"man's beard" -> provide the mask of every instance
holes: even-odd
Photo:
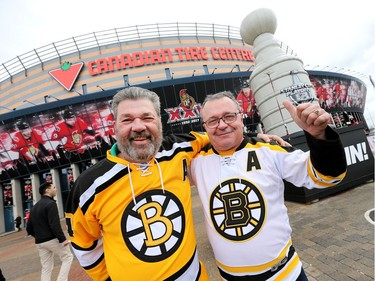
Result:
[[[122,143],[126,145],[123,145],[118,142],[118,146],[119,150],[123,153],[125,157],[128,160],[135,162],[144,162],[148,161],[155,156],[161,145],[162,139],[162,131],[155,139],[151,134],[147,132],[143,132],[139,133],[133,133]],[[143,137],[148,139],[152,142],[142,145],[133,145],[131,141],[138,137]]]

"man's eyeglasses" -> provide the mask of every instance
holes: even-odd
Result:
[[[235,122],[237,119],[237,115],[241,113],[239,112],[235,113],[228,113],[223,116],[219,118],[212,118],[202,123],[205,124],[209,129],[213,129],[218,127],[220,120],[223,120],[224,123],[229,124]]]

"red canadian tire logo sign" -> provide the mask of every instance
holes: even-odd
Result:
[[[68,62],[64,62],[58,69],[56,69],[49,71],[49,74],[63,87],[68,91],[72,89],[74,84],[78,77],[83,67],[84,63],[82,62],[75,63],[73,64]]]

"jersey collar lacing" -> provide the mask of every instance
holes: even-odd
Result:
[[[222,188],[222,184],[221,171],[222,167],[237,166],[237,164],[236,155],[234,154],[226,156],[222,156],[219,154],[216,155],[219,157],[220,166],[219,169],[219,183],[220,189]],[[239,177],[239,182],[241,185],[241,177]],[[236,168],[239,170],[239,167]]]
[[[248,142],[248,138],[246,137],[245,136],[241,143],[238,147],[232,150],[227,151],[223,153],[225,155],[222,155],[212,147],[213,151],[219,158],[220,163],[219,176],[219,184],[220,188],[222,188],[221,169],[222,167],[229,166],[237,166],[236,155],[235,153],[245,147],[247,142]],[[239,177],[239,182],[241,185],[241,177]],[[236,168],[239,170],[239,167]]]
[[[152,165],[151,160],[150,162],[140,163],[131,163],[132,164],[140,167],[135,170],[141,170],[142,172],[141,176],[147,176],[152,174],[152,172],[148,170]],[[134,204],[136,204],[134,188],[132,180],[131,170],[130,167],[130,162],[129,164],[128,162],[127,166],[129,174],[129,180],[132,193],[132,196]],[[164,194],[165,193],[164,184],[164,183],[160,166],[157,160],[154,157],[154,160],[157,166],[159,173],[159,177],[161,182],[161,186]],[[116,156],[120,151],[118,147],[116,142],[111,148],[110,150],[110,154]]]
[[[149,162],[145,162],[147,163],[130,163],[137,166],[140,166],[135,169],[142,171],[141,177],[147,176],[152,174],[152,172],[147,169],[153,165]],[[134,204],[136,204],[134,188],[132,180],[131,170],[130,168],[130,164],[127,165],[127,166],[129,173],[129,180],[132,193],[133,200]],[[165,194],[164,183],[160,166],[157,160],[155,158],[154,160],[158,169],[160,181],[161,181],[161,185],[163,192]]]

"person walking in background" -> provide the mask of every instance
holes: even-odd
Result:
[[[21,216],[17,216],[15,220],[15,225],[17,229],[17,231],[21,231],[22,228],[21,227],[22,220]]]
[[[192,160],[191,169],[192,182],[196,185],[202,202],[207,233],[221,275],[224,280],[264,280],[303,281],[307,279],[298,256],[292,244],[291,233],[287,209],[284,203],[284,180],[298,186],[303,186],[309,189],[316,188],[328,188],[337,184],[345,177],[347,167],[344,148],[337,133],[327,125],[331,116],[316,104],[306,102],[295,107],[289,102],[285,100],[284,105],[298,126],[304,131],[310,151],[306,152],[290,147],[283,147],[262,142],[258,139],[243,136],[243,124],[240,106],[229,91],[207,96],[203,103],[201,113],[204,128],[208,134],[211,144],[206,147]]]
[[[57,281],[67,281],[69,272],[73,259],[73,255],[69,247],[69,242],[66,238],[61,227],[57,205],[53,198],[56,196],[57,190],[53,183],[46,182],[39,186],[39,192],[42,197],[32,208],[30,212],[30,217],[26,229],[28,234],[34,237],[36,246],[38,250],[42,267],[41,274],[41,281],[50,281],[52,272],[54,265],[54,254],[58,255],[62,263]]]
[[[31,210],[27,209],[25,211],[25,217],[24,218],[25,222],[25,226],[27,229],[27,225],[30,217],[30,211]]]

